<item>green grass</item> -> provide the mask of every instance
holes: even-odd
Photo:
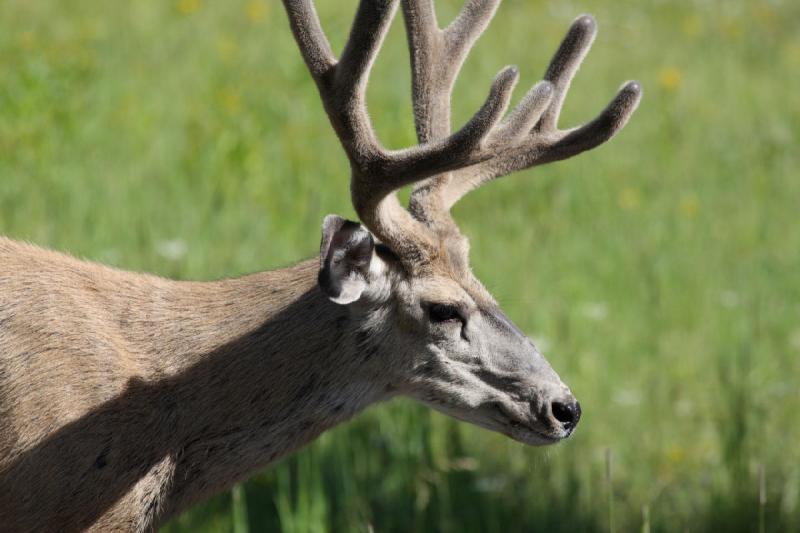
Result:
[[[533,336],[584,406],[582,425],[570,441],[549,449],[530,449],[403,401],[376,407],[268,471],[170,522],[165,531],[507,531],[608,531],[638,531],[646,525],[653,531],[756,531],[762,515],[766,532],[800,529],[800,241],[800,151],[800,6],[797,2],[596,0],[583,3],[507,0],[468,61],[455,92],[455,120],[462,123],[483,99],[493,73],[507,63],[520,65],[523,87],[536,82],[572,17],[584,11],[596,14],[601,33],[569,96],[561,125],[578,124],[599,110],[623,80],[637,77],[646,88],[642,105],[626,129],[609,144],[577,158],[498,181],[467,197],[454,212],[472,241],[474,269],[521,328]],[[347,163],[330,129],[277,1],[142,0],[135,2],[5,0],[0,17],[0,233],[126,268],[181,278],[210,279],[281,266],[315,254],[322,216],[332,211],[350,217]],[[397,20],[374,72],[369,96],[373,118],[384,142],[394,148],[414,143],[402,25]],[[343,44],[355,1],[319,2],[322,19],[337,49]],[[766,504],[759,506],[759,469],[764,466]],[[443,19],[456,12],[457,1],[439,2]],[[606,449],[611,451],[612,477],[606,477]]]

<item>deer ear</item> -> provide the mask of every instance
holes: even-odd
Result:
[[[318,279],[321,290],[334,302],[340,304],[349,304],[359,299],[369,283],[369,271],[375,245],[372,235],[361,225],[334,215],[327,215],[323,222],[320,255],[320,268]]]

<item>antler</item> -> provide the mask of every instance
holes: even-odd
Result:
[[[367,113],[365,94],[369,73],[398,4],[397,0],[363,0],[359,5],[348,41],[340,59],[336,60],[320,24],[311,0],[283,0],[292,29],[306,63],[318,87],[325,109],[350,161],[352,170],[351,189],[353,204],[363,223],[401,257],[422,260],[435,248],[434,236],[399,204],[395,194],[397,189],[441,172],[458,169],[489,159],[492,154],[483,149],[484,140],[506,111],[517,73],[509,67],[498,74],[483,105],[467,123],[457,132],[417,146],[401,150],[387,150],[378,141]]]
[[[493,152],[490,158],[459,171],[437,175],[417,185],[411,196],[409,208],[415,217],[441,233],[458,230],[448,211],[464,194],[488,181],[522,169],[567,158],[594,147],[610,139],[624,126],[638,105],[642,89],[637,82],[627,82],[603,112],[584,126],[564,131],[557,130],[557,120],[571,82],[596,35],[596,23],[590,15],[582,15],[574,21],[545,73],[544,80],[534,85],[507,117],[493,128],[484,139],[485,150]],[[498,6],[500,0],[468,0],[459,16],[446,28],[439,30],[431,0],[404,0],[403,5],[409,44],[412,69],[412,95],[418,139],[422,142],[432,142],[449,134],[450,120],[450,97],[455,80],[469,50],[487,26]]]
[[[313,77],[330,120],[346,152],[351,165],[351,193],[354,207],[364,224],[410,266],[423,263],[436,253],[442,229],[457,229],[449,214],[449,208],[465,193],[484,182],[522,168],[563,159],[604,142],[620,129],[638,104],[640,89],[637,83],[628,83],[602,114],[583,127],[563,132],[554,128],[567,87],[595,35],[594,21],[588,16],[576,20],[546,73],[546,80],[534,86],[506,119],[501,121],[518,78],[516,67],[506,67],[496,75],[485,103],[460,130],[450,133],[450,93],[467,53],[488,24],[500,0],[468,0],[460,15],[444,30],[438,28],[431,0],[403,0],[413,74],[413,103],[419,146],[398,150],[388,150],[379,143],[368,115],[365,95],[369,73],[397,8],[398,0],[361,0],[342,57],[337,61],[324,34],[311,0],[283,0],[297,44]],[[395,190],[418,181],[408,211],[400,205]]]

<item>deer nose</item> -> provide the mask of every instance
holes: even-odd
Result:
[[[551,405],[551,411],[554,418],[559,422],[565,430],[570,431],[577,425],[581,415],[581,410],[579,402],[573,399],[563,401],[553,401]]]

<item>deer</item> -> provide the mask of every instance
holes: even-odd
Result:
[[[311,0],[282,0],[291,30],[350,165],[350,194],[359,222],[332,215],[324,217],[319,256],[286,268],[217,281],[177,281],[119,270],[5,238],[0,239],[0,529],[7,531],[152,531],[176,514],[277,461],[370,406],[397,396],[410,397],[442,413],[529,445],[549,445],[571,436],[581,416],[581,405],[531,341],[500,308],[469,267],[469,242],[450,214],[451,207],[470,190],[513,172],[568,158],[602,144],[623,128],[638,105],[643,91],[637,82],[626,82],[604,110],[583,126],[562,130],[556,126],[567,91],[596,34],[596,21],[587,14],[575,19],[540,80],[508,111],[518,71],[508,66],[495,76],[484,103],[460,129],[451,130],[451,92],[465,58],[495,13],[500,0],[467,0],[455,20],[440,28],[431,0],[360,0],[346,45],[337,59],[330,46]],[[410,56],[412,107],[418,145],[393,151],[380,145],[367,110],[366,89],[372,66],[401,3]],[[407,207],[398,200],[398,189],[414,185]]]

